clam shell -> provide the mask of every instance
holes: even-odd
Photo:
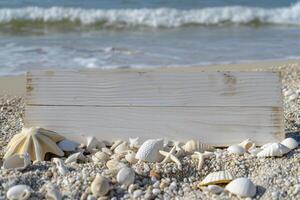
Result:
[[[209,151],[213,151],[214,149],[215,148],[211,145],[202,143],[200,141],[194,140],[190,140],[186,142],[185,145],[182,146],[182,148],[185,152],[189,154],[193,154],[196,151],[200,152]]]
[[[61,159],[57,158],[53,158],[52,160],[56,165],[58,172],[62,175],[66,175],[68,172],[68,170]]]
[[[233,181],[233,177],[230,172],[226,171],[216,171],[218,172],[213,172],[207,175],[204,179],[204,180],[199,183],[199,186],[213,185],[218,184],[222,184],[230,182],[232,179]]]
[[[103,164],[107,162],[110,158],[110,157],[107,153],[99,151],[95,153],[92,157],[93,162],[96,163],[101,163]]]
[[[66,164],[74,162],[77,162],[78,160],[85,161],[86,158],[85,157],[82,152],[76,152],[78,153],[71,154],[65,161]]]
[[[237,178],[229,183],[225,188],[225,189],[231,193],[232,193],[241,197],[254,197],[256,193],[256,187],[250,179],[246,178]]]
[[[123,167],[118,173],[116,178],[118,183],[127,187],[132,184],[134,183],[135,179],[135,173],[133,169],[128,167]]]
[[[255,147],[255,145],[254,141],[250,139],[247,139],[242,142],[237,145],[240,145],[241,146],[247,151],[251,148]]]
[[[12,187],[7,191],[6,197],[10,200],[24,200],[29,199],[29,198],[31,194],[31,188],[29,186],[25,185],[16,185]]]
[[[108,179],[104,177],[99,174],[97,174],[91,185],[91,190],[92,194],[96,197],[100,197],[105,195],[109,192],[110,188],[109,180]]]
[[[242,155],[246,152],[245,151],[244,147],[243,147],[239,145],[232,145],[228,147],[227,150],[228,152],[232,154]]]
[[[163,139],[150,139],[146,141],[145,141],[138,150],[136,154],[136,159],[149,162],[156,162],[160,161],[162,157],[159,153],[159,150],[163,150]]]
[[[30,165],[31,161],[28,153],[23,153],[25,154],[17,154],[7,158],[7,159],[4,160],[3,167],[5,169],[11,169],[22,170],[26,168]]]
[[[287,147],[292,150],[293,149],[294,149],[298,147],[298,142],[293,138],[288,138],[284,139],[281,143],[283,145]]]
[[[261,151],[257,153],[257,157],[280,157],[289,152],[290,150],[289,148],[279,143],[273,143],[271,144],[266,147]]]
[[[76,149],[79,145],[79,144],[67,139],[65,139],[57,143],[58,147],[63,151],[72,152],[76,150]]]
[[[135,158],[136,154],[136,153],[132,151],[128,151],[128,152],[125,156],[126,161],[130,163],[131,164],[135,164],[138,160]]]

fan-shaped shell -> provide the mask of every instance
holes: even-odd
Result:
[[[222,184],[230,182],[232,179],[233,181],[233,177],[230,172],[226,171],[216,171],[218,172],[213,172],[207,175],[204,179],[204,180],[199,183],[199,186],[213,185],[218,184]]]
[[[285,139],[280,143],[283,145],[287,147],[292,150],[293,149],[297,148],[298,147],[298,143],[295,139],[291,138],[287,138]]]
[[[12,187],[8,190],[6,195],[9,200],[24,200],[29,199],[29,198],[31,194],[31,188],[29,186],[25,185],[16,185]]]
[[[232,193],[241,197],[254,197],[256,193],[256,187],[250,179],[246,178],[237,178],[229,183],[225,188],[228,191]]]
[[[243,147],[239,145],[232,145],[228,147],[227,150],[228,152],[232,154],[242,155],[246,152],[245,151],[244,147]]]
[[[107,162],[110,158],[110,157],[107,153],[99,151],[95,153],[92,157],[93,162],[96,163],[101,163],[103,164]]]
[[[91,190],[92,194],[96,197],[99,197],[104,196],[109,192],[110,188],[109,180],[108,179],[104,177],[99,174],[97,174],[91,185]]]
[[[146,141],[145,141],[138,150],[136,154],[136,159],[149,162],[156,162],[160,161],[162,157],[159,153],[160,152],[158,151],[163,149],[163,139],[150,139]]]
[[[251,148],[254,148],[255,146],[255,145],[254,141],[250,139],[247,139],[245,140],[238,144],[238,145],[242,146],[245,150],[246,151],[247,151]]]
[[[71,154],[65,161],[66,164],[74,162],[77,162],[78,160],[85,161],[86,158],[85,157],[82,152],[76,152],[78,153]]]
[[[258,154],[257,152],[257,157],[280,157],[289,152],[290,150],[289,148],[279,143],[275,143],[271,144],[266,147],[261,151]]]
[[[134,183],[135,179],[135,173],[133,169],[128,167],[124,167],[121,169],[120,170],[117,175],[117,182],[127,187],[132,184]]]
[[[76,150],[77,146],[79,146],[79,144],[70,140],[66,139],[63,140],[57,143],[58,147],[63,151],[72,152]]]
[[[29,154],[27,153],[23,153],[25,154],[20,154],[14,155],[6,159],[5,160],[3,164],[3,168],[6,169],[11,169],[22,170],[26,168],[26,167],[30,165],[31,161],[30,162]]]
[[[182,148],[185,152],[189,154],[193,154],[195,151],[202,152],[206,151],[210,151],[214,150],[214,147],[212,145],[201,143],[200,141],[194,140],[189,140],[186,144],[182,146]]]
[[[7,150],[4,159],[16,154],[21,154],[28,153],[32,161],[43,161],[47,152],[55,154],[59,156],[63,156],[64,152],[58,147],[56,143],[64,139],[65,138],[52,131],[37,127],[32,127],[30,128],[23,128],[21,132],[13,137],[7,146]]]

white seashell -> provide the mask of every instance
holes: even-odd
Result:
[[[222,193],[224,190],[223,188],[217,185],[208,185],[207,187],[203,188],[204,191],[208,191],[214,194],[218,194],[217,195]]]
[[[246,152],[245,151],[244,147],[243,147],[239,145],[232,145],[228,147],[227,150],[228,152],[232,154],[242,155]]]
[[[115,151],[113,150],[122,143],[124,142],[121,140],[116,140],[110,148],[111,151]]]
[[[274,143],[270,145],[269,145],[263,149],[263,150],[258,153],[257,152],[257,157],[280,157],[289,152],[290,150],[289,148],[279,143]]]
[[[31,164],[31,161],[28,153],[23,153],[25,154],[17,154],[7,158],[7,159],[4,160],[3,167],[5,169],[11,169],[22,170],[26,168]]]
[[[12,187],[8,190],[6,195],[9,200],[24,200],[29,199],[29,198],[31,194],[31,188],[29,186],[25,185],[16,185]]]
[[[293,149],[294,149],[298,147],[298,142],[293,138],[288,138],[284,139],[281,143],[283,145],[287,147],[292,150]]]
[[[86,159],[82,152],[79,152],[75,153],[69,156],[65,161],[66,164],[74,162],[77,162],[78,160],[83,161],[87,160]]]
[[[68,173],[68,170],[61,159],[57,158],[53,158],[53,161],[56,165],[58,172],[62,175],[66,175],[64,174]]]
[[[263,145],[262,144],[261,149],[264,149],[273,144],[274,143],[267,143]]]
[[[145,141],[138,150],[136,154],[136,159],[149,162],[157,162],[161,160],[162,158],[162,157],[159,152],[159,150],[163,150],[163,139],[150,139],[146,141]]]
[[[254,197],[256,193],[256,187],[250,179],[246,178],[237,178],[229,183],[225,188],[228,191],[232,193],[241,197]]]
[[[117,175],[117,181],[118,183],[127,187],[132,184],[134,183],[135,179],[135,173],[133,169],[128,167],[124,167],[121,169],[120,170]]]
[[[135,137],[137,138],[129,138],[129,147],[132,149],[134,149],[137,148],[135,149],[139,148],[139,144],[138,143],[139,137]]]
[[[233,181],[233,177],[230,172],[226,171],[216,171],[218,172],[213,172],[207,175],[204,179],[204,180],[200,182],[199,186],[212,185],[218,184],[222,184],[230,182],[232,179]]]
[[[125,156],[126,161],[130,163],[130,164],[134,164],[137,163],[138,160],[135,158],[136,154],[136,153],[132,151],[128,151],[128,152]]]
[[[110,158],[110,157],[107,153],[99,151],[100,152],[95,153],[92,157],[93,162],[96,163],[105,164]]]
[[[96,197],[99,197],[104,196],[109,192],[110,188],[109,180],[108,179],[104,177],[99,174],[97,174],[91,185],[91,190],[92,194]]]
[[[62,200],[62,196],[60,192],[56,186],[55,186],[50,182],[46,184],[45,187],[46,193],[45,198],[48,200]]]
[[[247,139],[242,142],[237,145],[240,145],[241,146],[247,151],[251,148],[255,147],[255,145],[254,141],[250,139]]]
[[[284,91],[284,96],[289,96],[293,94],[293,91],[289,89],[288,89]]]
[[[72,152],[76,150],[76,149],[79,145],[79,144],[67,139],[65,139],[57,143],[58,147],[63,151]]]
[[[93,136],[89,136],[88,138],[87,136],[87,146],[86,144],[87,151],[92,152],[95,150],[93,149],[97,149],[101,150],[99,149],[104,148],[106,147],[104,143],[99,141],[94,137]]]
[[[107,160],[106,166],[110,171],[112,174],[117,174],[121,168],[126,167],[126,165],[125,164],[120,162],[117,160],[109,160],[108,162]]]
[[[200,152],[209,151],[213,151],[214,149],[214,147],[208,144],[204,144],[199,141],[195,140],[189,140],[186,144],[182,146],[182,148],[185,152],[189,154],[193,154],[196,151]]]
[[[128,146],[127,142],[122,142],[122,143],[115,147],[114,149],[114,153],[119,154],[121,154],[127,151],[128,150]]]
[[[257,155],[259,152],[263,150],[264,149],[258,148],[256,148],[255,146],[250,148],[249,147],[248,152],[253,155]]]
[[[291,94],[288,98],[288,101],[293,101],[297,99],[298,97],[299,99],[299,95],[296,93]]]

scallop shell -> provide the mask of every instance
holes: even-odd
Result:
[[[103,164],[107,162],[110,158],[110,157],[107,153],[99,151],[100,152],[95,153],[92,157],[93,162],[96,163],[101,163]]]
[[[68,172],[68,170],[61,159],[57,158],[53,158],[52,160],[56,165],[58,172],[62,175],[66,175]]]
[[[58,147],[63,151],[72,152],[76,150],[76,149],[79,145],[79,144],[67,139],[65,139],[57,143]]]
[[[85,161],[86,158],[85,157],[82,152],[76,152],[78,153],[71,154],[65,161],[66,164],[74,162],[77,162],[78,160]]]
[[[159,150],[163,150],[163,139],[150,139],[146,141],[145,141],[138,150],[136,154],[136,159],[149,162],[156,162],[160,161],[162,157],[159,153]]]
[[[87,151],[92,152],[95,150],[93,149],[97,149],[101,150],[99,149],[104,148],[107,146],[102,142],[98,141],[97,138],[94,137],[94,136],[91,136],[87,137],[87,146],[86,144]]]
[[[106,166],[110,171],[112,174],[117,174],[121,168],[126,167],[126,165],[125,164],[120,162],[117,160],[109,160],[108,162],[107,160]]]
[[[91,190],[92,194],[96,197],[99,197],[104,196],[109,192],[110,188],[109,180],[108,179],[104,177],[99,174],[97,174],[91,185]]]
[[[4,160],[3,167],[5,169],[11,169],[22,170],[26,168],[31,164],[31,161],[28,153],[23,153],[25,154],[17,154],[7,158],[7,159]]]
[[[24,200],[29,199],[29,198],[31,194],[31,188],[29,186],[25,185],[16,185],[12,187],[8,190],[6,195],[9,200]]]
[[[279,143],[273,143],[271,144],[266,147],[261,151],[258,154],[257,152],[257,157],[280,157],[289,152],[290,150],[289,148]]]
[[[130,163],[131,164],[135,164],[138,160],[135,158],[136,154],[136,153],[132,151],[128,151],[128,152],[125,156],[126,161]]]
[[[246,152],[245,151],[244,147],[243,147],[239,145],[232,145],[228,147],[227,150],[228,152],[232,154],[242,155]]]
[[[200,141],[194,140],[189,140],[189,141],[185,143],[186,144],[182,146],[182,148],[185,152],[189,154],[193,154],[196,151],[200,152],[209,151],[213,151],[214,149],[215,148],[211,145],[202,143]]]
[[[255,147],[255,145],[254,141],[250,139],[247,139],[242,142],[237,145],[240,145],[241,146],[247,151],[251,148]]]
[[[118,173],[116,178],[118,183],[127,187],[132,184],[134,183],[135,179],[135,173],[133,169],[128,167],[123,167]]]
[[[216,171],[218,172],[213,172],[207,175],[204,179],[204,180],[199,183],[199,186],[213,185],[218,184],[222,184],[230,182],[232,179],[233,181],[233,177],[230,172],[226,171]]]
[[[298,142],[293,138],[288,138],[284,139],[281,143],[283,145],[287,147],[292,150],[293,149],[294,149],[298,147]]]
[[[122,154],[122,153],[127,151],[129,148],[127,142],[123,142],[114,148],[114,153],[117,154]]]
[[[229,183],[225,188],[228,191],[232,193],[241,197],[254,197],[256,193],[256,187],[250,179],[246,178],[237,178]]]

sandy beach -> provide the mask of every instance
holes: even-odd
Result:
[[[300,199],[300,194],[300,149],[296,148],[285,155],[277,158],[260,158],[248,153],[241,155],[230,154],[226,149],[216,149],[214,155],[204,160],[203,168],[197,170],[198,160],[188,155],[180,158],[182,170],[173,162],[161,163],[141,163],[129,164],[123,156],[119,158],[121,164],[131,166],[136,172],[134,183],[127,188],[118,183],[115,174],[108,170],[106,163],[96,163],[92,161],[92,154],[85,152],[86,161],[74,162],[66,165],[69,172],[65,175],[61,175],[52,161],[45,161],[32,164],[23,171],[6,170],[2,168],[0,172],[0,199],[5,199],[6,192],[12,186],[18,184],[25,184],[31,187],[32,191],[30,199],[41,199],[45,197],[45,192],[42,188],[47,183],[53,183],[64,199],[96,199],[91,193],[90,186],[97,173],[103,174],[110,180],[111,188],[105,197],[99,197],[98,199],[238,199],[240,198],[226,191],[217,194],[198,187],[199,182],[203,180],[205,176],[212,172],[222,170],[230,171],[234,177],[249,177],[257,187],[257,192],[253,199]],[[291,95],[300,91],[300,62],[296,60],[290,61],[274,61],[205,67],[195,69],[209,71],[262,71],[269,70],[282,72],[282,88],[284,92],[284,105],[285,131],[287,136],[296,138],[300,142],[299,132],[300,128],[300,98],[291,99]],[[11,77],[0,77],[0,162],[2,166],[6,146],[12,137],[22,129],[25,109],[25,76],[13,76]],[[168,68],[167,70],[176,70],[176,68]]]

